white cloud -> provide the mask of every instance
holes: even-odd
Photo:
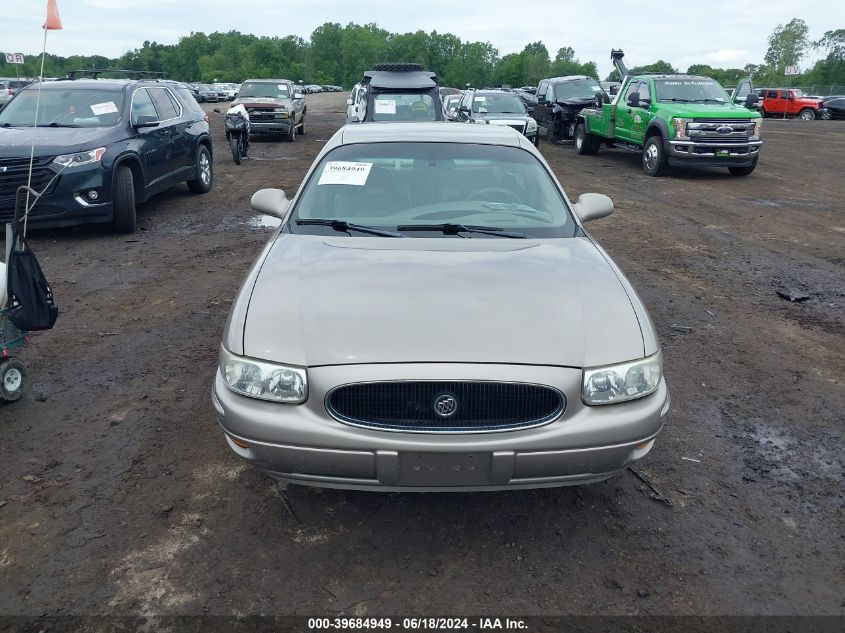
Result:
[[[725,48],[714,52],[708,53],[703,56],[703,60],[720,64],[736,64],[752,57],[751,51]]]

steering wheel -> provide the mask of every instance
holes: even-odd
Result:
[[[508,200],[497,200],[500,202],[511,202],[518,204],[522,201],[511,191],[507,189],[499,187],[487,187],[469,193],[463,200],[484,200],[484,196],[488,194],[503,194]]]

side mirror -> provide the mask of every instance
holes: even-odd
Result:
[[[272,188],[267,188],[256,191],[251,198],[251,206],[253,210],[264,215],[268,215],[282,219],[286,214],[290,204],[283,190]]]
[[[531,105],[530,105],[526,107],[526,108],[529,115],[533,116],[535,112],[535,106]]]
[[[464,113],[471,113],[471,111],[469,107],[465,106],[461,106],[457,108],[458,111]]]
[[[579,196],[574,205],[578,215],[582,222],[586,222],[608,216],[613,212],[614,206],[612,200],[606,195],[595,193],[584,193]]]
[[[640,100],[639,97],[639,93],[634,93],[628,96],[627,105],[631,107],[639,107]]]
[[[220,109],[215,107],[214,109],[213,107],[213,111],[216,113],[221,113],[221,110]]]
[[[133,127],[138,128],[154,127],[158,126],[160,122],[156,116],[150,115],[139,115],[133,125]]]
[[[299,92],[295,92],[294,95],[294,99],[298,100],[303,98],[303,97],[302,93]]]
[[[755,94],[751,93],[746,96],[745,100],[744,105],[747,109],[753,109],[758,105],[760,98]]]
[[[346,105],[349,106],[353,105],[353,100],[350,98],[349,97],[346,101]]]

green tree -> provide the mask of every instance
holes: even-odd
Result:
[[[786,77],[784,71],[787,66],[797,65],[804,56],[810,44],[808,37],[808,28],[805,21],[795,17],[785,25],[779,24],[768,38],[768,48],[764,58],[767,69],[766,80],[771,83],[778,83]]]

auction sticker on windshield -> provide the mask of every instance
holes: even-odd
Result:
[[[375,114],[387,114],[396,115],[396,102],[393,100],[386,100],[376,99],[374,102]]]
[[[371,163],[340,161],[331,161],[326,163],[317,185],[348,185],[361,186],[365,185],[369,174],[373,164]]]
[[[114,102],[103,102],[105,103],[93,104],[89,106],[94,115],[98,116],[111,113],[115,113],[120,112]]]

